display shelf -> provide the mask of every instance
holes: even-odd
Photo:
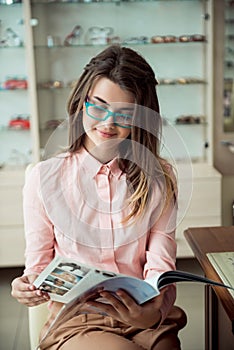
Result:
[[[0,88],[0,93],[14,93],[14,92],[18,93],[22,93],[27,92],[28,89],[26,88],[20,88],[8,89]]]
[[[158,79],[158,83],[161,89],[161,86],[169,86],[174,85],[186,87],[188,85],[202,85],[207,84],[205,81],[197,79],[197,82],[195,78],[179,78],[177,79]],[[39,82],[37,84],[37,88],[40,90],[46,90],[50,91],[55,92],[61,91],[65,89],[72,89],[74,83],[59,81],[60,80],[53,80],[55,81],[51,81]],[[1,89],[5,91],[8,90],[18,90],[16,89]],[[188,79],[188,81],[185,80]]]
[[[175,120],[173,125],[175,125],[177,127],[190,127],[188,128],[192,127],[196,128],[197,127],[208,127],[208,123],[207,122],[193,123],[177,123]]]
[[[10,7],[11,9],[16,8],[18,8],[22,6],[22,2],[21,1],[12,3],[11,4],[9,0],[8,4],[6,0],[5,4],[4,2],[0,2],[0,8],[8,8]]]
[[[25,46],[24,45],[16,46],[5,46],[0,44],[0,50],[16,50],[25,49]]]
[[[128,3],[136,3],[141,2],[145,3],[156,2],[165,2],[165,1],[165,0],[68,0],[69,1],[63,0],[33,0],[31,1],[32,5],[46,4],[49,5],[59,4],[74,5],[82,5],[80,4],[86,5],[90,5],[98,3],[103,4],[108,4],[113,3],[111,4]],[[181,2],[186,1],[190,2],[199,1],[201,0],[172,0],[174,1]],[[166,1],[169,1],[171,0],[166,0]]]
[[[86,43],[80,44],[64,45],[60,44],[50,45],[52,46],[46,45],[35,45],[34,48],[37,49],[47,49],[51,50],[60,49],[67,49],[88,48],[94,47],[102,49],[112,44],[115,44],[115,42],[111,43],[103,44],[84,44]],[[124,46],[133,46],[131,47],[137,46],[135,47],[144,46],[149,46],[153,47],[158,46],[164,46],[168,45],[168,46],[172,45],[181,46],[183,45],[190,46],[202,44],[204,45],[205,44],[204,40],[203,42],[197,42],[173,42],[153,43],[149,42],[141,43],[126,43],[122,42],[116,43]]]

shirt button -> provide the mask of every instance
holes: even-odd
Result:
[[[103,166],[103,172],[106,174],[110,173],[109,172],[109,168],[107,166]]]

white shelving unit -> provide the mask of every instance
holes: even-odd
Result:
[[[207,20],[205,18],[210,6],[210,1],[127,1],[83,2],[48,2],[37,0],[31,4],[26,0],[25,5],[29,7],[30,17],[34,20],[35,26],[31,27],[31,22],[28,18],[28,31],[32,30],[30,49],[33,50],[34,60],[33,65],[35,70],[34,93],[38,102],[34,117],[39,123],[39,137],[40,148],[44,148],[49,132],[44,130],[47,121],[51,119],[66,119],[66,102],[71,89],[67,87],[72,81],[77,80],[85,65],[93,55],[104,49],[105,45],[90,45],[90,28],[94,27],[103,28],[112,28],[113,32],[109,39],[118,37],[122,43],[131,38],[140,38],[145,37],[147,42],[142,44],[127,44],[144,55],[155,70],[156,76],[160,82],[165,81],[173,83],[161,83],[158,87],[158,91],[162,116],[169,121],[183,139],[193,161],[212,163],[212,110],[211,94],[212,84],[212,53],[211,19]],[[81,27],[81,37],[76,40],[74,45],[64,47],[64,40],[77,24]],[[201,116],[201,123],[184,123],[180,124],[176,123],[176,119],[182,116]],[[153,36],[176,37],[176,42],[154,44],[150,41]],[[204,41],[179,42],[179,37],[184,36],[193,36],[198,34],[204,36]],[[56,81],[61,83],[63,88],[41,88],[47,83]],[[34,154],[39,160],[40,152],[35,150]],[[50,46],[52,36],[54,45]],[[175,155],[180,158],[180,153]]]
[[[25,28],[23,24],[23,8],[21,3],[9,6],[5,5],[0,5],[0,57],[1,61],[0,80],[0,111],[1,115],[0,124],[0,146],[1,150],[0,157],[0,165],[7,167],[22,166],[31,160],[31,144],[30,133],[28,129],[15,129],[9,128],[10,121],[17,118],[17,116],[21,116],[25,117],[30,115],[30,110],[27,85],[28,79],[25,44]],[[15,159],[18,155],[18,161]],[[15,33],[13,35],[11,29]]]
[[[0,47],[0,51],[3,56],[11,50],[24,53],[21,66],[17,64],[19,71],[27,75],[29,86],[27,92],[20,92],[23,101],[23,93],[27,96],[28,110],[31,117],[31,128],[28,134],[31,143],[29,152],[27,148],[20,147],[22,152],[31,154],[31,159],[26,161],[38,162],[53,130],[46,128],[48,121],[66,119],[66,103],[71,89],[70,84],[78,78],[84,67],[91,57],[106,47],[99,42],[104,30],[111,27],[113,32],[107,41],[120,40],[121,44],[128,40],[127,45],[141,53],[151,64],[159,81],[158,92],[162,115],[169,125],[164,126],[163,133],[166,149],[170,146],[175,163],[191,159],[193,174],[192,184],[194,189],[190,206],[177,231],[178,239],[178,257],[190,257],[192,253],[183,238],[183,229],[189,226],[220,225],[220,187],[221,177],[213,167],[213,135],[212,66],[212,27],[213,23],[212,12],[213,0],[140,1],[66,2],[39,0],[33,1],[23,0],[23,4],[1,5],[7,20],[16,11],[16,17],[22,18],[23,10],[25,47],[16,49]],[[64,45],[65,38],[78,24],[81,34],[69,47]],[[11,108],[17,111],[16,104],[10,104],[11,98],[4,98],[5,108],[11,114]],[[152,36],[166,37],[173,42],[152,43]],[[99,44],[93,44],[94,41],[92,27],[98,27]],[[14,140],[20,142],[20,130],[14,130]],[[211,194],[213,202],[211,211],[206,216]],[[9,138],[10,130],[4,129],[1,134]],[[0,92],[0,96],[8,96],[17,92]],[[193,41],[180,41],[182,37],[193,37]],[[178,138],[184,146],[185,152],[178,147]],[[5,71],[12,69],[12,64],[8,61]],[[2,178],[7,174],[3,167],[1,171]],[[193,118],[199,116],[199,123],[195,123]],[[200,201],[205,209],[200,211]],[[13,260],[9,257],[7,264],[11,264]],[[195,40],[198,34],[202,40]],[[11,55],[11,59],[15,62],[15,56]],[[129,42],[133,38],[137,43]],[[23,185],[19,180],[19,189]],[[19,210],[23,210],[19,201]],[[21,223],[19,232],[21,232],[23,223]],[[1,234],[5,235],[0,225]],[[4,150],[4,158],[8,159]]]

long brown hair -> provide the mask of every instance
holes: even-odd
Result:
[[[143,213],[151,194],[152,184],[156,182],[161,185],[161,192],[166,194],[164,208],[173,196],[175,198],[175,183],[171,176],[171,172],[168,167],[168,163],[160,157],[161,120],[158,100],[156,90],[157,81],[154,74],[153,70],[143,57],[135,51],[129,48],[116,45],[112,45],[91,59],[89,63],[85,66],[84,71],[73,90],[68,102],[69,126],[69,152],[73,153],[78,152],[83,145],[85,134],[82,121],[82,112],[83,104],[94,83],[99,79],[104,77],[119,85],[123,89],[133,94],[137,105],[135,114],[141,116],[141,120],[132,127],[128,142],[121,142],[119,148],[119,165],[122,171],[126,173],[128,186],[131,192],[131,196],[129,200],[131,204],[131,210],[130,215],[125,219],[127,220]],[[151,162],[152,154],[155,161]],[[144,114],[141,112],[144,107]]]

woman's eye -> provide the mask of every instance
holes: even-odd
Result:
[[[89,113],[98,118],[104,118],[106,114],[106,111],[102,108],[98,106],[93,106],[91,107]]]
[[[127,115],[123,115],[119,114],[121,115],[117,115],[117,119],[118,121],[122,121],[122,122],[127,124],[131,123],[132,119],[132,117]]]
[[[94,113],[98,115],[102,115],[105,114],[105,111],[101,108],[97,106],[94,106],[93,109]]]

